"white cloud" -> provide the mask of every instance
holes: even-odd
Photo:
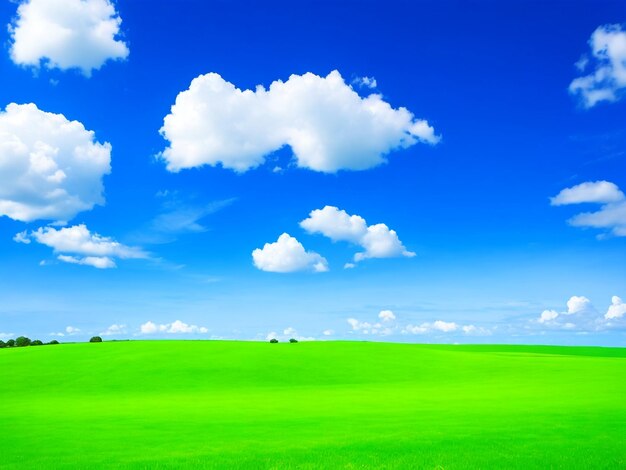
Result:
[[[459,327],[460,326],[453,322],[447,322],[439,320],[437,320],[431,325],[432,329],[444,332],[451,332],[456,331]]]
[[[348,318],[347,321],[350,325],[353,332],[366,335],[376,335],[387,336],[393,334],[395,328],[379,322],[373,323],[358,320],[354,318]]]
[[[266,243],[262,249],[255,249],[252,253],[254,265],[261,270],[271,272],[286,273],[298,271],[308,271],[323,272],[328,271],[328,265],[326,259],[314,252],[307,252],[299,241],[295,238],[284,232],[275,243]]]
[[[126,334],[127,332],[127,325],[123,324],[114,324],[109,326],[106,330],[100,333],[101,336],[109,336]]]
[[[216,73],[211,73],[194,78],[188,90],[179,93],[159,132],[170,144],[161,154],[171,172],[206,165],[216,165],[242,172],[263,164],[267,155],[285,146],[291,146],[297,166],[317,171],[332,173],[342,170],[361,170],[374,167],[386,162],[386,154],[396,149],[409,147],[419,142],[434,144],[440,141],[427,121],[417,119],[405,108],[393,109],[378,93],[362,98],[346,83],[337,70],[324,77],[309,73],[302,75],[291,75],[287,81],[274,81],[267,90],[260,85],[254,90],[240,90]]]
[[[591,58],[585,57],[576,63],[577,68],[583,72],[593,62],[594,68],[590,74],[574,79],[569,86],[569,91],[580,98],[584,107],[590,108],[602,101],[614,102],[623,98],[626,87],[626,33],[619,24],[599,26],[592,34],[589,43],[591,50]]]
[[[381,312],[380,310],[378,317],[384,322],[390,322],[395,320],[396,318],[395,314],[390,310],[382,310]]]
[[[551,204],[555,206],[583,203],[610,203],[623,201],[625,198],[624,194],[620,190],[618,186],[611,182],[605,181],[597,181],[595,182],[587,182],[568,188],[564,189],[556,196],[551,199]]]
[[[14,334],[12,333],[8,333],[0,332],[0,339],[9,339],[14,338]]]
[[[296,329],[292,327],[288,327],[283,330],[282,335],[274,331],[270,332],[265,336],[265,340],[268,341],[272,339],[276,339],[280,341],[288,341],[291,339],[295,339],[298,341],[316,341],[316,338],[312,337],[307,337],[299,335]]]
[[[621,318],[626,315],[626,303],[623,302],[621,298],[617,296],[612,296],[612,303],[609,307],[604,317],[604,318],[608,320]]]
[[[323,335],[326,336],[332,336],[334,334],[334,330],[328,329],[327,329],[323,331]]]
[[[111,258],[105,257],[95,257],[91,256],[83,257],[78,257],[67,255],[58,255],[57,259],[61,261],[69,264],[73,264],[91,266],[100,269],[106,269],[115,268],[116,266],[115,262]]]
[[[480,335],[491,335],[492,333],[490,329],[483,327],[478,327],[474,325],[470,324],[471,325],[463,325],[461,328],[464,334],[469,335],[475,335],[473,336]]]
[[[364,87],[368,88],[373,89],[377,87],[377,82],[375,78],[376,77],[372,77],[362,76],[364,77],[359,77],[355,79],[354,79],[352,83],[358,86]]]
[[[582,203],[602,203],[600,211],[580,213],[568,220],[569,225],[580,227],[589,227],[609,230],[611,235],[621,237],[626,235],[626,197],[620,189],[613,183],[605,181],[584,183],[561,191],[557,196],[551,199],[553,205],[558,205]]]
[[[399,239],[396,232],[388,228],[386,224],[367,225],[365,219],[357,215],[350,215],[345,211],[333,206],[325,206],[324,208],[311,211],[308,218],[299,223],[308,233],[319,233],[335,241],[346,241],[362,246],[366,251],[354,255],[354,261],[358,262],[370,258],[413,257],[415,253],[408,251]]]
[[[68,326],[65,328],[65,332],[69,335],[73,335],[77,334],[81,332],[81,329],[72,326]]]
[[[108,60],[123,60],[129,55],[129,48],[119,37],[121,20],[112,2],[108,0],[26,0],[18,6],[17,16],[9,27],[12,42],[10,52],[11,58],[15,64],[38,68],[42,66],[51,69],[55,68],[63,70],[77,68],[85,75],[89,77],[93,70],[97,70]]]
[[[40,228],[27,234],[23,232],[15,236],[14,240],[25,243],[25,240],[33,240],[41,244],[51,247],[55,253],[59,253],[58,260],[67,263],[92,266],[100,269],[113,268],[117,265],[112,258],[127,259],[149,258],[148,254],[139,248],[126,246],[109,237],[105,237],[95,233],[91,233],[85,225],[81,224],[75,226],[59,228],[47,227]]]
[[[95,204],[104,204],[102,177],[110,172],[110,162],[111,144],[96,142],[94,132],[86,130],[82,123],[68,120],[62,115],[40,111],[35,104],[19,105],[11,102],[0,114],[0,216],[4,215],[16,220],[28,222],[38,219],[68,221],[79,212],[92,209]]]
[[[13,237],[13,241],[17,243],[30,244],[31,242],[30,238],[28,237],[28,233],[25,229],[25,231],[18,233]]]
[[[559,315],[558,311],[552,310],[544,310],[541,314],[539,319],[539,323],[547,323],[551,322],[556,319]]]
[[[159,330],[159,325],[158,325],[151,321],[148,321],[140,326],[140,332],[143,334],[150,334],[157,333]]]
[[[567,311],[562,313],[567,315],[571,315],[579,313],[583,313],[591,309],[592,305],[589,299],[583,296],[572,296],[567,302]]]
[[[140,326],[140,334],[146,334],[164,333],[175,334],[201,334],[208,333],[208,328],[200,326],[187,324],[179,320],[177,320],[171,323],[161,324],[157,324],[151,321],[146,322]]]

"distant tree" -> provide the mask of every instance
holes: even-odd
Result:
[[[103,341],[101,337],[99,336],[94,336],[88,341],[91,343],[99,343]]]
[[[15,340],[13,339],[9,339],[8,341],[7,339],[6,346],[9,347],[14,347],[15,345]]]
[[[4,348],[6,347],[6,343],[2,340],[0,340],[0,348]]]
[[[279,342],[278,339],[274,338],[273,338],[268,342],[273,343],[277,343]]]
[[[15,344],[18,347],[23,347],[28,346],[30,345],[32,341],[28,338],[24,336],[21,336],[17,338],[16,337]]]
[[[40,340],[33,340],[31,344],[31,346],[39,346],[43,345],[43,342]]]
[[[52,340],[47,344],[51,345],[55,345],[60,343],[56,340]]]
[[[290,341],[288,342],[293,343],[298,343],[298,340],[294,338],[292,338],[288,340]]]

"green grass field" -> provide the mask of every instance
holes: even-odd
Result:
[[[0,418],[0,468],[277,468],[419,468],[442,469],[505,468],[626,469],[626,349],[513,346],[443,346],[345,342],[282,344],[210,341],[135,341],[0,349]]]

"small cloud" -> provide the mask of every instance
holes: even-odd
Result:
[[[390,310],[381,310],[378,316],[383,322],[390,322],[395,320],[396,318],[395,314]]]
[[[53,5],[47,0],[30,0],[19,3],[17,15],[9,26],[11,40],[10,55],[13,62],[18,65],[33,67],[37,69],[42,66],[51,69],[79,69],[87,77],[109,60],[122,60],[127,58],[129,51],[127,44],[119,38],[121,19],[111,0],[55,0]]]
[[[13,241],[17,243],[30,244],[31,242],[30,238],[28,236],[28,232],[25,230],[19,233],[18,233],[13,237]]]
[[[623,302],[621,298],[617,296],[612,296],[612,303],[609,307],[604,317],[605,319],[610,320],[622,318],[626,315],[626,303]]]
[[[327,260],[317,253],[306,251],[301,243],[295,238],[284,232],[275,243],[266,243],[262,249],[256,249],[252,252],[252,256],[254,264],[257,268],[263,271],[281,273],[287,273],[299,271],[306,271],[323,272],[328,271],[328,265]]]
[[[328,329],[327,329],[323,331],[323,335],[326,336],[332,336],[334,334],[334,330]]]
[[[589,299],[583,296],[572,296],[567,302],[567,311],[562,313],[567,315],[571,315],[587,311],[592,307],[591,303]]]
[[[377,87],[377,82],[375,78],[373,77],[362,76],[364,77],[359,77],[355,78],[352,82],[354,85],[371,89],[373,89]]]
[[[99,334],[102,336],[109,336],[126,334],[127,332],[127,325],[123,324],[114,324],[110,326],[107,329]]]
[[[91,233],[83,223],[72,227],[65,227],[58,229],[48,226],[29,233],[21,232],[14,237],[15,242],[27,243],[23,240],[32,240],[52,248],[55,253],[59,253],[57,259],[65,263],[90,266],[101,269],[117,267],[113,258],[126,259],[144,259],[149,258],[149,254],[137,247],[126,246],[109,237],[105,237],[95,233]]]
[[[187,324],[179,320],[177,320],[171,323],[161,324],[157,324],[151,321],[146,322],[140,326],[140,334],[146,334],[166,333],[171,334],[204,334],[209,332],[208,328],[200,326]]]
[[[300,226],[308,232],[313,234],[318,233],[323,235],[334,241],[346,241],[360,246],[366,250],[353,256],[355,263],[369,258],[414,257],[415,253],[408,251],[398,237],[397,233],[386,225],[381,223],[369,226],[363,217],[356,215],[350,215],[345,211],[333,206],[325,206],[324,208],[311,211],[308,218],[300,222]],[[354,268],[354,263],[348,263],[343,268]]]
[[[81,332],[81,329],[72,326],[68,326],[65,328],[65,332],[69,335],[73,335],[77,334]]]
[[[539,319],[539,323],[547,323],[551,322],[556,319],[559,315],[558,311],[552,310],[544,310],[541,314]]]
[[[626,87],[626,31],[618,24],[599,26],[592,34],[589,40],[590,54],[577,62],[576,66],[582,71],[593,61],[594,69],[591,74],[574,79],[569,86],[569,92],[579,98],[583,106],[588,109],[603,101],[616,102],[623,98]]]
[[[557,196],[551,199],[552,205],[558,205],[588,203],[597,203],[602,205],[599,211],[581,213],[568,220],[569,225],[580,227],[589,227],[609,230],[610,235],[618,237],[626,237],[626,195],[613,183],[605,181],[597,181],[584,183],[561,191]],[[607,237],[603,233],[600,238]]]

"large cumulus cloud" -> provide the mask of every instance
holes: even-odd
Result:
[[[275,81],[266,89],[260,85],[254,90],[241,90],[214,72],[195,78],[188,89],[179,94],[160,131],[163,137],[169,141],[169,146],[160,154],[170,171],[209,165],[218,165],[241,172],[260,166],[268,155],[284,146],[291,146],[297,166],[317,171],[332,173],[341,170],[364,170],[384,163],[389,152],[396,149],[409,147],[419,142],[434,144],[440,139],[427,121],[418,119],[406,108],[394,108],[377,93],[363,98],[348,85],[336,70],[324,77],[309,73],[302,75],[291,75],[287,81]]]

